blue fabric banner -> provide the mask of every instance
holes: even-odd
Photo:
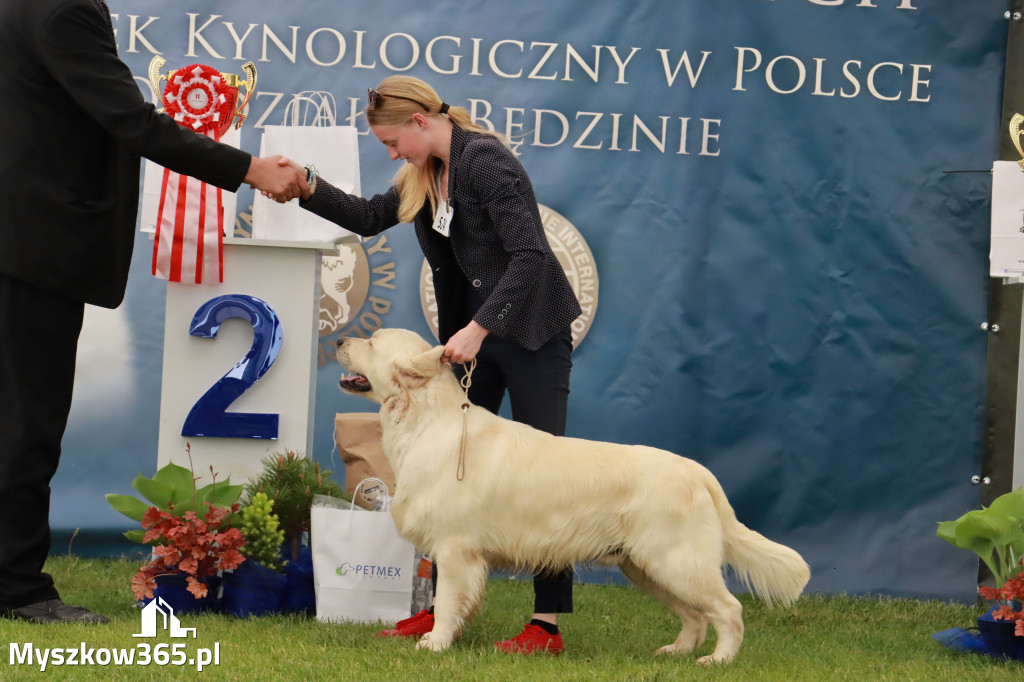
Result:
[[[744,524],[800,551],[812,566],[811,591],[973,599],[976,560],[935,537],[936,524],[977,507],[983,423],[986,312],[990,169],[998,148],[1006,33],[1005,0],[939,3],[932,0],[659,0],[607,3],[523,0],[514,3],[308,0],[273,5],[231,0],[110,0],[120,51],[148,94],[147,67],[156,53],[172,68],[198,62],[235,74],[251,59],[259,76],[241,146],[258,153],[261,126],[281,123],[287,103],[300,91],[329,91],[337,102],[338,122],[359,128],[362,194],[385,191],[396,168],[361,116],[367,89],[395,72],[421,76],[445,99],[512,137],[581,288],[585,311],[574,361],[568,430],[571,436],[657,446],[701,461],[718,476]],[[53,523],[56,529],[121,529],[121,518],[103,502],[104,492],[126,492],[135,473],[155,468],[164,285],[147,272],[151,241],[140,235],[128,299],[119,311],[93,314],[83,339],[79,382],[61,468],[54,482]],[[334,413],[374,410],[370,403],[341,395],[332,350],[337,334],[366,334],[381,326],[410,328],[429,336],[429,295],[421,280],[422,256],[409,226],[399,226],[361,245],[368,277],[349,317],[321,338],[314,457],[340,472],[344,468],[333,447]],[[235,231],[247,233],[252,191],[240,191]]]

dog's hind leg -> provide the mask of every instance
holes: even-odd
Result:
[[[742,643],[744,632],[742,616],[742,605],[728,590],[720,573],[715,576],[718,581],[709,580],[706,586],[707,592],[702,602],[703,611],[717,633],[717,644],[712,654],[698,659],[697,663],[704,665],[715,663],[728,663],[734,659]]]
[[[682,626],[679,634],[674,642],[657,650],[655,654],[688,654],[701,644],[706,637],[708,622],[701,612],[690,607],[652,581],[643,570],[627,558],[619,566],[625,576],[636,586],[654,598],[666,604],[680,619]]]
[[[710,623],[714,627],[717,635],[716,647],[711,655],[702,657],[696,662],[702,664],[731,662],[739,650],[743,637],[742,605],[727,589],[719,564],[700,560],[705,556],[679,549],[649,554],[646,558],[643,571],[649,580],[668,594],[670,606],[681,605],[693,612],[688,617],[680,616],[683,621],[683,628],[675,643],[659,649],[657,653],[680,653],[692,651],[691,641],[695,621]]]
[[[461,627],[471,615],[477,611],[482,601],[486,583],[488,565],[479,552],[467,546],[450,546],[435,548],[435,559],[438,569],[434,611],[435,621],[433,630],[422,637],[416,647],[439,651],[449,648]]]

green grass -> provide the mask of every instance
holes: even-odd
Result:
[[[283,616],[243,620],[217,614],[183,615],[182,626],[197,628],[197,638],[187,640],[187,654],[220,644],[220,665],[203,670],[203,680],[352,680],[382,682],[394,680],[640,680],[777,680],[781,681],[862,680],[991,680],[1024,675],[1024,665],[971,654],[955,654],[936,643],[929,635],[948,628],[970,626],[983,609],[979,606],[910,600],[807,596],[789,608],[770,608],[744,595],[746,637],[736,661],[728,666],[698,667],[694,657],[712,651],[714,635],[692,656],[654,658],[654,649],[675,639],[678,621],[663,606],[632,588],[614,585],[578,585],[575,592],[576,612],[559,619],[567,651],[561,656],[517,657],[495,653],[491,643],[518,633],[529,614],[533,595],[529,580],[492,579],[482,613],[467,625],[451,650],[440,654],[414,650],[414,641],[374,638],[377,626],[324,624],[312,618]],[[0,680],[166,680],[199,677],[191,666],[61,666],[46,669],[10,664],[9,643],[32,643],[37,647],[133,648],[140,643],[176,643],[162,632],[153,640],[135,639],[141,623],[128,586],[139,562],[53,556],[47,564],[66,602],[83,605],[112,617],[112,623],[98,626],[62,625],[40,626],[0,618],[0,637],[8,643],[0,663]]]

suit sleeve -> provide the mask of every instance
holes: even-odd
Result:
[[[114,138],[139,155],[150,159],[176,172],[192,176],[227,190],[236,191],[247,173],[252,155],[185,129],[168,116],[156,113],[155,107],[144,99],[129,69],[119,58],[110,27],[95,3],[83,1],[66,5],[59,9],[42,24],[37,42],[41,57],[50,73],[82,110]]]

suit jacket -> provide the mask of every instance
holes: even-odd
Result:
[[[69,298],[113,308],[123,299],[133,247],[139,196],[140,155],[172,169],[234,192],[247,173],[252,156],[184,129],[145,100],[126,65],[119,59],[108,15],[99,0],[2,0],[0,8],[0,272]]]
[[[415,232],[432,272],[439,313],[439,338],[445,342],[469,321],[464,314],[467,291],[476,293],[482,302],[472,318],[494,335],[511,339],[528,350],[535,350],[567,327],[582,311],[564,271],[547,242],[530,179],[516,157],[495,137],[464,130],[453,124],[449,163],[449,198],[455,209],[448,238],[435,231],[429,201],[425,203],[414,219]],[[372,236],[398,223],[399,194],[395,188],[367,199],[346,194],[321,179],[317,181],[316,191],[302,206],[362,236]]]

